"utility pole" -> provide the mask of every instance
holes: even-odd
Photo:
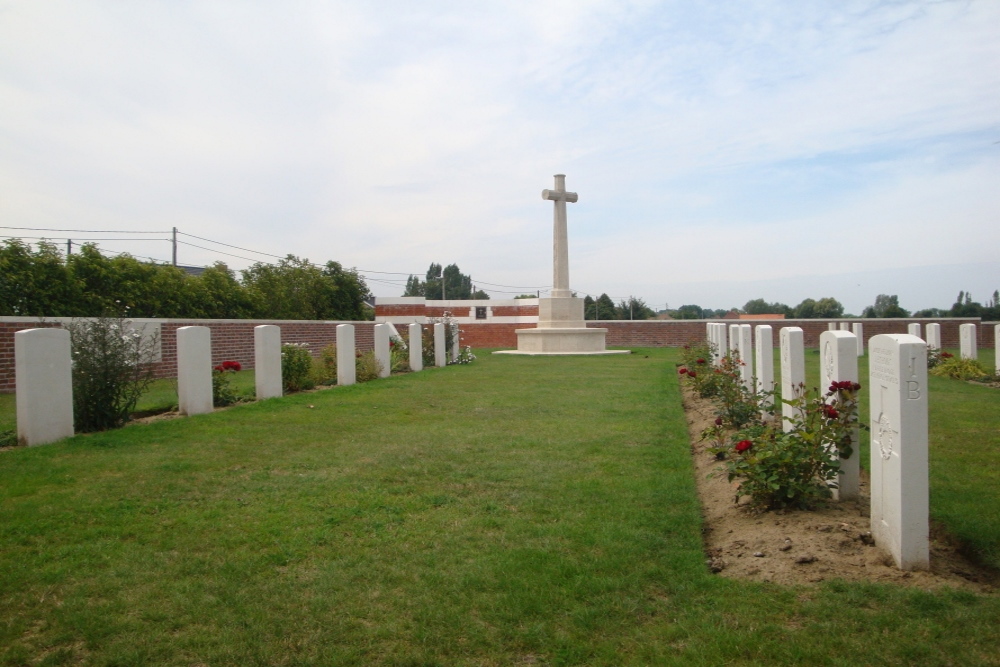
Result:
[[[177,228],[173,226],[172,231],[172,265],[176,267],[177,265]]]
[[[66,252],[68,258],[72,253],[72,247],[73,243],[71,239],[67,239],[67,248]]]

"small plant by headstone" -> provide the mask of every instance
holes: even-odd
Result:
[[[335,384],[337,380],[337,348],[334,343],[330,343],[321,350],[318,362],[317,374],[320,376],[317,379],[317,384]]]
[[[66,326],[71,335],[74,424],[76,432],[90,432],[119,428],[127,422],[139,399],[154,378],[152,362],[158,343],[157,335],[145,335],[123,316],[105,316],[92,319],[74,321]]]
[[[356,356],[356,382],[361,383],[379,379],[382,371],[382,367],[381,363],[376,357],[374,351],[371,350],[366,352],[357,351]]]
[[[282,378],[284,393],[291,393],[313,388],[315,384],[312,372],[312,358],[308,350],[308,343],[283,343],[282,348]]]
[[[409,352],[407,344],[401,337],[393,336],[390,340],[390,351],[391,373],[401,373],[410,371],[409,356]]]
[[[213,405],[216,407],[222,407],[239,402],[240,398],[236,391],[232,388],[230,380],[230,375],[241,370],[241,363],[234,361],[228,360],[213,368],[212,382],[213,394]]]
[[[992,375],[978,360],[955,357],[948,354],[948,358],[940,359],[931,369],[929,361],[929,374],[937,376],[948,377],[961,380],[990,380]],[[949,353],[942,353],[941,357]]]

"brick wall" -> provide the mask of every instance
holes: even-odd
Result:
[[[703,341],[706,335],[706,320],[647,320],[643,321],[588,321],[586,326],[608,328],[606,342],[609,347],[673,347]],[[952,319],[893,319],[839,320],[850,323],[863,322],[866,342],[874,335],[893,333],[907,333],[907,324],[914,322],[926,323],[936,322],[941,325],[942,345],[946,348],[959,348],[959,325],[966,323],[983,324],[977,327],[979,347],[990,348],[994,346],[993,323],[981,323],[977,318],[956,318]],[[465,323],[461,325],[463,345],[470,345],[474,348],[517,348],[516,329],[534,328],[530,325],[516,324]],[[778,331],[784,326],[797,326],[803,329],[806,347],[817,347],[820,334],[828,328],[828,320],[779,319],[768,321],[754,321],[751,325],[768,324],[772,326],[775,346],[778,344]],[[727,324],[739,323],[734,320],[723,322]]]
[[[337,325],[343,322],[214,320],[138,320],[160,323],[162,360],[156,367],[157,377],[174,377],[176,370],[176,329],[182,326],[200,325],[212,328],[213,365],[231,359],[250,369],[254,366],[254,327],[261,324],[274,324],[281,327],[283,342],[307,342],[312,355],[317,356],[325,345],[335,342]],[[706,320],[648,320],[644,321],[589,321],[587,326],[608,328],[606,343],[611,347],[673,347],[705,340]],[[959,324],[977,323],[978,347],[994,348],[994,323],[982,323],[976,318],[944,319],[888,319],[842,320],[850,323],[863,322],[866,341],[876,334],[906,333],[909,322],[940,323],[943,348],[959,348]],[[41,323],[36,320],[5,317],[0,319],[0,392],[14,391],[14,333],[23,329],[62,325],[63,318],[54,318]],[[534,325],[471,322],[460,325],[462,345],[470,345],[474,348],[517,348],[516,330],[530,328]],[[827,320],[786,320],[754,321],[772,326],[775,346],[779,329],[784,326],[798,326],[803,329],[806,347],[816,347],[821,333],[827,330]],[[357,349],[373,350],[373,322],[349,322],[355,326]],[[406,327],[398,327],[401,334],[406,335]]]
[[[143,319],[136,322],[151,322],[160,324],[161,350],[161,360],[156,366],[155,373],[158,378],[176,377],[176,329],[183,326],[208,326],[212,331],[212,364],[218,364],[225,360],[236,360],[245,368],[254,368],[254,327],[263,324],[274,324],[281,328],[282,342],[307,343],[313,356],[318,356],[323,347],[336,341],[336,325],[347,323],[355,325],[356,347],[360,350],[371,350],[374,346],[373,329],[375,322],[265,321],[227,320],[193,320]],[[60,318],[40,323],[36,320],[20,320],[9,317],[0,318],[0,392],[12,392],[15,388],[14,333],[20,330],[50,326],[60,326],[69,318]]]

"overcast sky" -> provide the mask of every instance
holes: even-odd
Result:
[[[332,259],[366,272],[375,295],[401,296],[407,273],[423,275],[431,262],[456,263],[496,299],[552,286],[552,205],[539,194],[561,172],[580,201],[569,205],[570,283],[580,293],[639,296],[656,309],[693,303],[712,308],[740,306],[753,297],[795,305],[804,298],[836,297],[857,314],[880,293],[898,294],[904,308],[949,307],[960,289],[985,302],[1000,285],[1000,2],[811,1],[689,2],[560,1],[420,2],[0,1],[0,226],[158,233],[176,226],[187,245],[179,246],[179,262],[200,265],[222,260],[237,270],[267,257],[208,243],[189,235],[282,256],[290,253],[320,263]],[[171,246],[162,232],[145,241],[100,241],[101,248],[169,260]],[[140,235],[0,230],[1,235],[121,239]]]

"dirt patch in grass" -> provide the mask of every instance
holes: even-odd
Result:
[[[996,593],[1000,588],[1000,573],[974,563],[963,556],[960,545],[939,526],[931,525],[930,572],[905,572],[896,568],[890,555],[872,544],[870,532],[870,513],[867,475],[862,471],[860,500],[830,503],[814,511],[753,512],[745,503],[734,504],[737,482],[728,482],[721,462],[708,450],[709,443],[699,441],[701,432],[713,424],[715,417],[713,404],[684,386],[684,403],[704,521],[704,539],[707,565],[715,572],[728,578],[785,584],[813,584],[828,580],[862,581],[894,584],[930,589],[946,586],[986,593]]]

